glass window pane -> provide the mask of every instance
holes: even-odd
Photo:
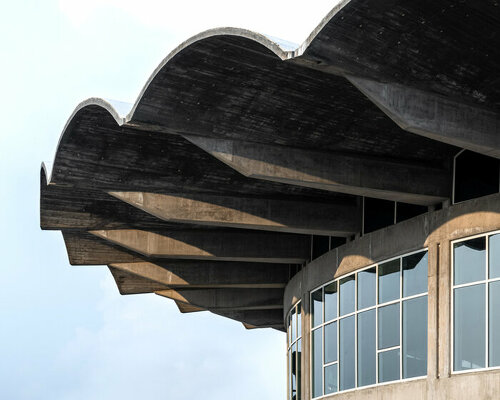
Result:
[[[378,280],[379,288],[378,297],[379,305],[388,301],[399,299],[400,295],[400,259],[398,259],[379,265],[378,275],[379,273]]]
[[[500,234],[496,234],[489,237],[489,264],[490,262],[489,269],[489,278],[500,278]]]
[[[500,281],[496,281],[491,283],[490,282],[489,291],[489,367],[500,366]]]
[[[456,243],[454,246],[454,283],[455,285],[477,281],[484,280],[486,276],[486,250],[486,241],[485,237],[483,237]]]
[[[485,284],[481,284],[472,286],[454,289],[454,370],[457,371],[485,367]]]
[[[359,386],[371,385],[376,383],[376,310],[372,309],[361,313],[357,315],[358,320],[357,333],[357,351],[358,365],[357,363],[358,372],[357,377]]]
[[[403,379],[427,375],[427,331],[428,327],[427,320],[427,296],[423,296],[403,302],[402,344],[403,362]]]
[[[400,349],[395,349],[393,350],[387,351],[379,353],[379,382],[381,383],[395,380],[399,380],[400,372]]]
[[[339,344],[340,346],[339,351],[340,385],[340,390],[347,390],[355,387],[355,320],[353,315],[340,320],[339,333],[340,339]]]
[[[301,306],[300,302],[297,306],[297,336],[298,338],[301,337]]]
[[[290,312],[287,318],[287,330],[288,346],[290,346],[291,342],[291,323]]]
[[[405,297],[427,292],[428,288],[427,282],[428,270],[428,253],[425,251],[402,258],[403,280],[403,296]]]
[[[399,345],[400,333],[400,324],[399,320],[400,316],[400,303],[390,305],[378,308],[378,349],[390,348]]]
[[[355,275],[350,276],[340,280],[340,315],[343,315],[351,313],[355,311]]]
[[[323,396],[322,388],[323,384],[322,371],[323,367],[322,354],[322,329],[315,329],[312,334],[312,339],[313,351],[312,358],[313,367],[312,365],[313,381],[313,397]]]
[[[329,321],[337,317],[337,282],[333,282],[324,288],[325,304],[325,321]]]
[[[337,364],[332,364],[334,365],[327,366],[325,369],[325,394],[328,394],[337,392],[338,388],[337,381]]]
[[[337,322],[336,322],[325,325],[325,364],[333,362],[337,360]]]
[[[301,352],[302,354],[301,347],[301,340],[300,338],[297,342],[297,354],[296,365],[297,365],[296,369],[297,373],[296,372],[297,380],[297,400],[301,400]]]
[[[374,306],[376,302],[376,267],[359,272],[357,278],[357,297],[358,295],[357,309],[360,310],[369,307]]]
[[[292,353],[291,348],[288,352],[288,379],[289,393],[288,398],[291,399],[292,395]]]
[[[312,293],[311,298],[311,310],[313,318],[313,327],[320,325],[323,321],[323,308],[322,293],[322,289],[319,289]]]
[[[292,344],[296,339],[296,327],[297,325],[296,312],[295,308],[293,308],[290,314],[291,320],[291,338]]]
[[[291,352],[291,390],[292,400],[296,399],[297,382],[296,375],[296,361],[295,363],[296,357],[296,345],[295,343],[292,347]]]

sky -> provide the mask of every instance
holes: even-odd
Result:
[[[41,231],[39,227],[39,174],[41,161],[52,161],[59,136],[66,121],[77,104],[88,97],[103,97],[133,103],[149,76],[164,57],[181,42],[203,30],[223,26],[242,27],[301,44],[337,1],[229,1],[77,0],[11,1],[1,0],[0,5],[0,118],[0,255],[0,399],[44,399],[59,400],[119,398],[123,400],[142,398],[189,399],[202,395],[204,399],[286,399],[285,334],[269,329],[248,331],[239,323],[208,313],[181,314],[173,302],[154,295],[120,296],[107,267],[70,267],[60,232]]]

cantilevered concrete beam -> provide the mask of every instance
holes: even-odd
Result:
[[[466,104],[460,103],[435,94],[392,83],[385,83],[354,77],[349,77],[350,81],[373,102],[402,128],[410,132],[439,141],[493,157],[500,158],[500,115],[490,111]]]
[[[222,311],[227,310],[233,311],[256,310],[283,309],[283,289],[177,289],[175,290],[161,290],[154,292],[158,295],[191,305],[210,310],[218,310]]]
[[[162,194],[142,192],[110,192],[109,194],[154,216],[166,221],[184,223],[274,231],[335,236],[348,236],[360,231],[361,210],[358,204],[333,204],[315,203],[300,201],[288,201],[254,198],[207,195]]]
[[[283,309],[271,309],[269,310],[252,310],[238,311],[216,310],[212,310],[213,313],[219,315],[253,326],[256,328],[273,328],[284,332],[283,315]]]
[[[422,205],[431,205],[448,198],[451,191],[451,173],[443,168],[434,168],[420,163],[384,158],[324,152],[230,140],[190,136],[186,138],[231,167],[248,177],[320,189]]]
[[[310,237],[302,235],[248,231],[205,230],[152,232],[140,230],[129,229],[127,230],[109,230],[89,231],[95,236],[148,257],[159,258],[212,260],[299,264],[310,258]]]
[[[272,326],[256,326],[246,323],[242,323],[245,329],[250,330],[264,328],[272,328],[280,330],[284,329],[283,328],[283,324],[280,324]]]
[[[96,237],[86,232],[63,231],[63,236],[67,251],[69,261],[71,265],[104,265],[112,263],[121,263],[142,262],[144,259],[135,254]]]
[[[175,303],[181,313],[192,313],[197,312],[206,311],[205,309],[187,304],[181,302],[175,301]]]
[[[171,288],[283,288],[289,279],[289,265],[279,264],[234,262],[192,261],[170,261],[164,262],[157,261],[153,262],[119,263],[110,264],[110,267],[165,285]]]
[[[115,281],[118,288],[120,294],[125,295],[135,294],[152,293],[161,290],[165,290],[169,288],[157,282],[153,281],[116,269],[112,267],[108,267]]]

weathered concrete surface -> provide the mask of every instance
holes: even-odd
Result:
[[[357,204],[359,198],[331,190],[420,204],[431,204],[450,197],[450,166],[459,146],[495,155],[498,149],[497,123],[500,106],[500,84],[497,76],[500,65],[500,8],[496,1],[416,1],[381,2],[377,0],[344,0],[322,22],[304,44],[295,50],[285,49],[264,36],[230,27],[199,34],[173,51],[154,72],[127,116],[107,102],[93,98],[79,105],[64,128],[50,176],[42,181],[41,211],[41,224],[44,229],[62,229],[72,264],[101,264],[152,261],[140,253],[156,256],[164,251],[171,257],[234,259],[256,261],[302,262],[310,257],[305,243],[283,236],[270,240],[249,240],[241,234],[239,245],[228,235],[224,237],[229,246],[220,244],[207,248],[200,238],[212,236],[205,228],[191,224],[197,240],[183,242],[186,228],[105,198],[102,193],[122,191],[221,196],[328,204]],[[446,228],[427,231],[437,224],[432,218],[420,220],[423,226],[399,225],[413,231],[383,230],[383,234],[351,243],[335,252],[337,275],[405,249],[427,244],[442,264],[449,255],[439,249],[456,233],[452,219]],[[245,177],[184,138],[194,136],[227,141],[253,142],[255,146],[278,146],[297,158]],[[115,245],[92,239],[84,232],[113,229],[178,232],[160,247],[151,236],[151,250],[144,240],[141,247]],[[229,316],[253,326],[282,326],[282,317],[253,311]],[[354,77],[375,82],[371,87],[376,105],[348,80]],[[446,334],[439,330],[438,376],[445,374]],[[435,272],[434,287],[439,294],[446,293],[446,271],[441,263]],[[471,233],[490,225],[488,211],[482,210],[479,225],[470,224]],[[352,219],[338,231],[346,233],[359,222],[359,213],[349,213]],[[402,126],[417,133],[407,132],[391,120],[390,107],[400,114]],[[319,155],[312,173],[310,165],[300,166],[307,154]],[[325,272],[320,268],[308,282],[323,281]],[[230,223],[255,223],[235,213]],[[298,185],[319,179],[321,190]],[[268,258],[255,258],[259,243]],[[467,223],[468,216],[457,216],[457,224]],[[431,320],[441,321],[443,308]],[[424,112],[415,106],[425,102]],[[435,117],[430,111],[437,110],[441,115]],[[274,229],[272,224],[261,229]]]
[[[258,263],[185,261],[174,261],[162,262],[158,260],[154,262],[116,263],[110,264],[111,267],[154,281],[172,288],[284,288],[289,279],[290,271],[287,265],[280,264]]]
[[[118,288],[120,294],[124,295],[137,294],[149,293],[153,293],[160,290],[164,290],[168,289],[168,287],[157,282],[152,281],[120,270],[112,267],[108,267],[115,281]]]
[[[450,197],[451,189],[451,170],[391,157],[361,156],[349,154],[323,152],[238,141],[192,136],[185,136],[192,142],[213,156],[246,176],[265,180],[363,196],[423,205],[431,205]]]
[[[306,236],[290,234],[243,231],[166,231],[154,232],[139,230],[128,229],[126,230],[110,230],[90,231],[91,234],[115,244],[148,257],[161,258],[188,259],[259,262],[294,264],[299,264],[310,258],[310,238]]]
[[[294,276],[285,288],[284,317],[297,301],[302,300],[302,335],[304,350],[302,356],[303,374],[302,385],[304,396],[310,396],[310,363],[309,352],[311,340],[310,329],[311,323],[309,294],[311,290],[329,281],[386,259],[420,249],[427,248],[429,253],[428,292],[428,375],[426,379],[362,389],[327,397],[346,399],[440,399],[497,399],[500,388],[500,370],[494,370],[452,375],[450,365],[451,311],[450,307],[451,289],[451,241],[500,229],[500,194],[494,194],[458,204],[425,214],[383,229],[373,232],[337,248],[313,261]]]
[[[206,311],[205,309],[188,304],[176,301],[175,302],[175,303],[181,313],[189,313]]]
[[[110,192],[109,194],[162,220],[182,223],[272,231],[295,233],[337,236],[348,236],[360,231],[361,211],[360,206],[354,202],[325,203],[287,200],[264,199],[252,197],[218,196],[213,195],[165,194],[142,192]],[[359,215],[358,220],[353,216]]]
[[[213,311],[213,310],[228,311],[261,310],[277,309],[282,310],[283,306],[283,289],[226,289],[196,289],[190,288],[182,289],[164,289],[155,291],[156,294],[170,299]]]
[[[139,255],[111,243],[105,241],[85,232],[62,231],[63,236],[70,264],[73,265],[104,265],[114,263],[124,263],[141,262],[145,260]]]
[[[392,83],[385,83],[354,77],[348,79],[372,101],[403,129],[432,139],[493,157],[500,158],[500,114],[485,109],[451,100],[439,95]]]
[[[237,321],[246,323],[257,328],[273,328],[284,332],[284,328],[282,319],[283,309],[257,310],[229,311],[215,309],[217,310],[211,311],[215,314],[223,316]]]

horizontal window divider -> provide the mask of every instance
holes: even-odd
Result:
[[[421,297],[428,295],[428,292],[424,292],[422,293],[405,297],[401,298],[401,301],[409,300]]]
[[[483,237],[487,237],[500,233],[500,230],[496,230],[494,231],[481,233],[476,235],[469,236],[451,241],[451,245],[465,241],[472,240],[470,239],[475,239]]]
[[[375,305],[373,306],[367,307],[356,311],[357,314],[367,311],[369,311],[377,308],[378,306],[379,305]]]
[[[399,302],[403,299],[399,298],[396,300],[392,300],[384,303],[378,304],[377,305],[378,308],[390,305],[399,303]]]
[[[465,287],[474,286],[487,283],[492,281],[494,280],[482,280],[480,281],[476,281],[469,283],[460,284],[456,285],[453,285],[453,289],[457,289]]]
[[[312,400],[320,400],[334,395],[347,393],[376,387],[389,385],[392,384],[396,384],[427,379],[426,375],[422,376],[408,378],[405,378],[392,381],[382,382],[374,384],[364,386],[360,386],[353,388],[335,392],[320,396],[314,397],[313,396]]]
[[[313,289],[309,293],[311,304],[311,325],[310,332],[319,340],[310,340],[309,345],[311,366],[308,378],[316,400],[342,393],[346,393],[367,388],[419,379],[425,379],[426,375],[403,378],[404,347],[403,326],[404,302],[420,298],[424,301],[428,296],[428,249],[427,247],[377,262],[335,278]],[[360,366],[359,351],[360,329],[363,329],[363,335],[374,335],[374,341],[367,354],[375,358],[374,371],[370,366],[368,374],[373,374],[376,383],[358,387],[359,370]],[[399,307],[398,319],[399,331],[399,344],[394,346],[379,349],[380,317],[390,327],[396,323],[396,314],[392,313],[382,315],[377,309],[396,305]],[[392,381],[378,382],[382,378],[379,374],[379,354],[391,352],[396,352],[383,357],[384,362],[392,363],[395,356],[399,361],[399,373]],[[326,394],[326,379],[327,367],[336,366],[337,375],[336,379],[337,391]],[[329,337],[328,346],[336,346],[337,355],[336,360],[326,363],[327,342],[325,336]],[[341,390],[340,368],[346,368],[344,385],[350,386],[354,378],[353,388]],[[353,311],[340,315],[341,301],[343,305],[353,306]],[[336,307],[337,316],[325,321],[326,318],[335,312]],[[392,299],[379,303],[379,296]],[[336,329],[331,330],[331,337],[328,332],[332,324],[336,324]],[[381,266],[391,262],[395,265],[389,265],[382,270]],[[345,330],[339,329],[344,325],[339,322],[345,319]],[[316,316],[316,322],[322,321],[314,327],[312,323]],[[350,282],[344,286],[340,285],[345,279]],[[350,338],[346,341],[341,341],[342,335]],[[427,353],[420,359],[427,362]],[[404,296],[404,290],[414,294]],[[328,355],[332,351],[335,347],[328,347]],[[342,354],[346,363],[340,363]],[[387,333],[394,332],[388,338],[394,336],[395,331],[391,330]],[[392,372],[384,378],[392,378]],[[369,270],[370,274],[359,274]],[[394,343],[396,338],[386,341]],[[350,337],[353,330],[354,340]],[[361,302],[364,308],[358,308]],[[407,307],[414,307],[411,302]],[[319,352],[313,358],[314,352]],[[346,321],[352,316],[353,320]]]
[[[329,366],[338,364],[338,360],[333,362],[332,362],[325,364],[324,363],[324,368],[328,367]]]
[[[474,373],[484,371],[489,371],[500,370],[500,366],[495,366],[493,367],[486,367],[471,369],[456,371],[452,371],[452,375],[457,375],[470,373]]]
[[[400,345],[396,345],[398,346],[394,346],[389,348],[379,349],[377,349],[377,353],[381,353],[386,352],[393,350],[400,349],[401,347]]]

